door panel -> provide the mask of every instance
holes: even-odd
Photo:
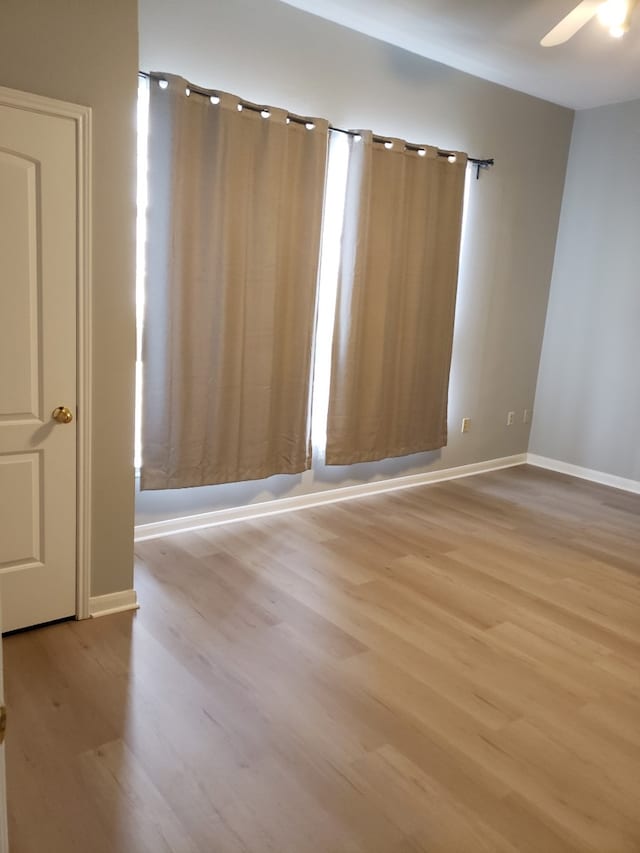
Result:
[[[52,411],[62,404],[76,411],[76,304],[77,248],[76,154],[75,122],[71,119],[0,104],[0,254],[2,269],[0,290],[0,570],[4,631],[70,616],[76,613],[76,421],[62,425],[52,419]]]
[[[42,495],[40,471],[41,454],[37,452],[28,454],[3,455],[0,459],[0,513],[6,532],[0,544],[0,570],[4,572],[29,566],[40,565],[42,557],[41,542],[41,501]]]
[[[36,164],[29,160],[0,150],[0,199],[11,200],[11,204],[4,203],[0,215],[0,242],[4,267],[11,272],[12,277],[0,291],[0,315],[3,327],[0,339],[0,387],[3,391],[0,401],[0,414],[4,419],[18,416],[38,418],[38,401],[39,372],[38,357],[39,343],[37,330],[39,307],[38,281]],[[18,351],[22,356],[16,361],[15,355]]]

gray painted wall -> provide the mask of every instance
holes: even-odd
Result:
[[[95,316],[93,332],[94,375],[93,450],[93,550],[91,591],[94,596],[131,588],[133,567],[133,388],[135,344],[134,278],[135,236],[135,109],[137,89],[137,0],[82,0],[4,0],[0,7],[0,85],[93,107],[93,296]]]
[[[162,492],[146,492],[137,496],[137,521],[141,523],[406,474],[442,469],[527,451],[530,427],[522,423],[522,411],[533,403],[573,112],[429,61],[305,13],[275,0],[193,0],[187,5],[165,0],[140,0],[140,60],[142,69],[172,71],[200,84],[230,91],[252,100],[285,107],[297,112],[327,117],[339,127],[369,127],[377,132],[496,158],[496,168],[471,184],[462,259],[451,381],[449,445],[440,452],[342,468],[327,468],[317,461],[312,472],[251,483]],[[472,417],[472,432],[460,435],[460,421],[466,416]],[[506,413],[516,410],[516,424],[506,427]]]
[[[577,113],[572,139],[535,404],[535,413],[530,445],[532,453],[625,478],[640,481],[640,100],[585,111]]]

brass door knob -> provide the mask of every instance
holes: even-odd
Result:
[[[73,413],[68,407],[64,406],[58,406],[53,410],[52,414],[52,418],[57,422],[62,424],[66,424],[70,423],[73,419]]]

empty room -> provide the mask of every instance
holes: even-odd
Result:
[[[639,853],[640,844],[640,4],[631,0],[342,0],[8,0],[0,5],[0,651],[0,853]]]

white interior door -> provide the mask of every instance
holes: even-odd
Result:
[[[76,308],[77,248],[76,125],[72,119],[2,103],[0,98],[0,588],[2,596],[2,630],[7,631],[76,614]],[[64,424],[66,413],[58,412],[59,422],[52,416],[57,407],[67,407],[74,419]]]

